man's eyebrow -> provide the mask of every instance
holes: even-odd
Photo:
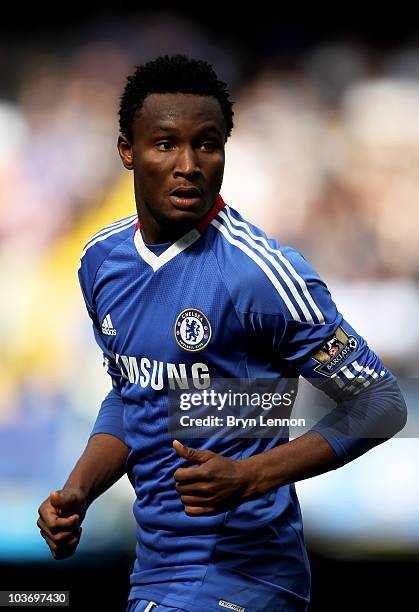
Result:
[[[205,127],[200,131],[207,132],[211,131],[216,133],[220,136],[222,137],[222,134],[220,130],[214,125],[212,126]]]
[[[155,126],[157,127],[153,128],[153,132],[163,131],[170,132],[178,132],[178,130],[177,128],[168,126],[161,125],[159,126]]]
[[[179,129],[175,127],[164,125],[160,125],[153,128],[153,132],[159,132],[161,131],[171,133],[178,133]],[[212,126],[205,126],[200,129],[199,132],[214,132],[221,137],[222,137],[222,133],[221,132],[215,125],[210,125]]]

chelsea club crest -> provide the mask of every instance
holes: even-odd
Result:
[[[176,341],[181,348],[188,351],[197,351],[206,347],[210,341],[212,332],[210,323],[207,317],[199,310],[191,308],[187,308],[177,316],[174,327],[174,333]]]

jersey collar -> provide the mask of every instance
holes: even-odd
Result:
[[[158,256],[146,246],[143,240],[140,228],[140,219],[136,224],[134,232],[134,242],[137,250],[142,259],[152,267],[153,271],[157,270],[163,265],[169,261],[199,239],[206,230],[216,215],[226,206],[220,194],[218,195],[212,207],[193,229],[190,230],[184,235],[172,244]]]

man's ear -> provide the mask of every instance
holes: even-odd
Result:
[[[118,151],[123,164],[126,169],[131,170],[133,169],[133,148],[131,144],[125,136],[119,135],[117,145]]]

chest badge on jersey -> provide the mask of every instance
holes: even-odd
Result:
[[[177,316],[174,327],[174,333],[177,344],[186,351],[199,351],[206,347],[211,339],[212,331],[210,323],[207,317],[199,310],[192,308],[185,309]]]

